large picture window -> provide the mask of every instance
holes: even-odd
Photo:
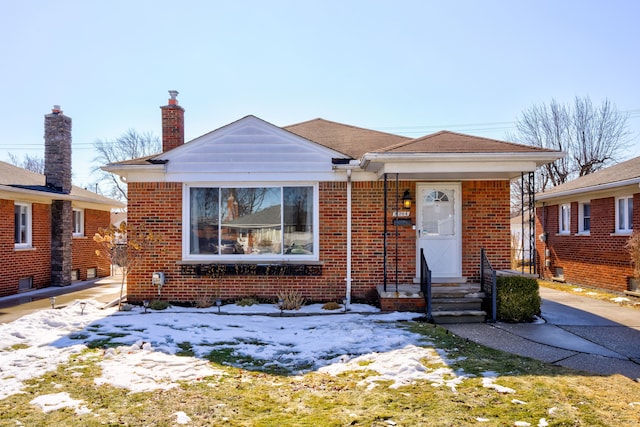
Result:
[[[189,219],[188,256],[200,257],[263,258],[274,258],[281,259],[299,257],[315,257],[317,245],[315,239],[314,186],[271,186],[269,187],[189,187]]]

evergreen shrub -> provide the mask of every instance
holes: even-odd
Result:
[[[534,317],[541,314],[541,299],[539,295],[539,287],[536,279],[520,276],[499,276],[497,279],[497,319],[502,321],[522,323],[532,321]]]

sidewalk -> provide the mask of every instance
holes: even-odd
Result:
[[[51,308],[50,297],[55,297],[55,307],[63,306],[78,299],[92,299],[105,304],[111,303],[120,296],[121,276],[110,276],[104,278],[88,281],[77,282],[70,285],[62,287],[49,287],[0,298],[0,324],[11,322],[25,315],[41,309]],[[125,285],[125,295],[126,293],[126,283]]]
[[[620,374],[640,382],[640,311],[612,303],[542,287],[539,288],[542,299],[542,317],[546,322],[537,324],[513,324],[507,323],[442,325],[459,336],[492,348],[566,367],[603,375]]]

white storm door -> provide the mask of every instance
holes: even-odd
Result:
[[[420,249],[424,250],[425,257],[434,279],[439,278],[460,278],[462,274],[461,255],[462,250],[461,237],[461,185],[457,183],[428,183],[417,185],[417,267],[419,272],[420,254]]]

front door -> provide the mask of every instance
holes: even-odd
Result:
[[[425,183],[417,185],[417,249],[418,253],[417,260],[417,269],[419,273],[420,249],[424,250],[425,257],[434,279],[456,279],[462,276],[461,253],[461,187],[459,183]]]

